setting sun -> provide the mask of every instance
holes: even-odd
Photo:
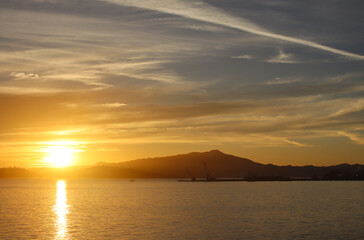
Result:
[[[68,146],[53,146],[49,147],[44,150],[47,154],[47,156],[43,158],[45,162],[49,163],[50,164],[54,167],[65,167],[71,165],[73,160],[73,157],[75,150]]]

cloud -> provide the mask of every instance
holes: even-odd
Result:
[[[250,55],[245,54],[245,55],[234,56],[231,58],[238,59],[250,59],[254,58]]]
[[[168,62],[166,61],[157,60],[139,59],[135,59],[137,60],[121,61],[111,63],[101,64],[97,66],[103,69],[104,72],[114,73],[121,76],[126,76],[142,80],[149,80],[162,82],[167,83],[176,83],[180,81],[181,77],[176,74],[172,71],[163,68],[163,64]]]
[[[37,3],[56,3],[59,1],[57,0],[31,0]]]
[[[345,105],[343,106],[337,111],[331,115],[332,117],[337,116],[341,116],[347,114],[358,112],[364,110],[364,99],[353,99],[355,100],[351,100],[344,102]]]
[[[220,32],[226,32],[226,28],[222,27],[219,27],[207,25],[194,25],[188,24],[190,25],[186,25],[180,26],[186,29],[189,29],[198,31],[215,32],[213,33]]]
[[[9,94],[19,95],[28,94],[42,94],[57,93],[62,91],[58,89],[43,88],[31,87],[20,87],[4,86],[0,86],[0,93]]]
[[[282,79],[278,77],[277,77],[273,80],[272,80],[264,82],[264,85],[273,85],[288,84],[294,83],[299,81],[299,79]]]
[[[341,131],[337,133],[339,133],[339,134],[347,137],[352,141],[356,142],[356,143],[364,145],[364,137],[360,136],[359,134],[348,132]]]
[[[347,57],[354,60],[364,60],[364,56],[324,45],[311,41],[295,37],[287,36],[275,33],[268,30],[246,19],[240,17],[236,17],[219,9],[199,1],[162,0],[151,0],[147,1],[143,0],[100,0],[119,5],[141,8],[176,15],[191,19],[215,24],[246,32],[274,39],[276,39],[301,45],[321,50],[343,56]]]
[[[273,136],[265,136],[265,138],[273,140],[277,142],[281,142],[298,147],[310,147],[310,145],[305,144],[295,141],[285,138],[281,137]]]
[[[17,72],[13,72],[9,75],[15,78],[13,79],[16,80],[27,80],[38,79],[39,77],[39,75],[34,73],[29,73]]]
[[[284,63],[293,64],[300,63],[300,62],[296,60],[293,54],[289,53],[284,53],[283,50],[280,50],[278,55],[274,57],[273,58],[268,60],[267,62],[274,63]]]
[[[2,120],[1,133],[24,132],[16,138],[31,142],[35,133],[43,141],[58,137],[60,133],[65,133],[66,138],[98,143],[132,144],[159,143],[237,143],[252,147],[310,147],[312,138],[317,137],[312,131],[328,131],[335,132],[336,138],[338,129],[345,129],[345,132],[350,132],[353,127],[343,119],[339,119],[334,122],[329,119],[319,117],[328,115],[321,109],[327,109],[331,102],[317,104],[314,99],[309,101],[298,98],[293,98],[289,100],[267,100],[235,101],[182,104],[171,103],[167,104],[131,104],[125,107],[122,101],[112,101],[101,103],[94,102],[101,92],[82,93],[73,93],[45,96],[47,95],[25,96],[1,96],[0,101],[0,115],[4,116]],[[110,99],[120,98],[120,93],[114,96],[109,92],[103,94]],[[78,102],[77,108],[64,103],[66,98],[69,103]],[[0,136],[0,141],[9,139],[9,135]],[[26,124],[21,119],[27,119]],[[356,139],[352,134],[350,139]],[[304,143],[301,139],[305,139]]]
[[[114,103],[107,103],[99,105],[107,108],[117,108],[122,107],[128,105],[124,103],[120,103],[116,102]]]

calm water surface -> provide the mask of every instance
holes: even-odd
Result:
[[[69,180],[65,181],[45,180],[0,180],[0,239],[153,239],[364,239],[364,182],[201,182],[177,182],[173,180],[138,180],[134,182],[123,180]]]

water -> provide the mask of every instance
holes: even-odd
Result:
[[[138,180],[131,182],[124,180],[69,180],[65,181],[45,180],[0,180],[0,239],[144,239],[346,239],[364,239],[364,182],[204,182],[177,182],[173,180]]]

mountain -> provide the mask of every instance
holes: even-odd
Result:
[[[248,159],[226,154],[217,150],[213,150],[208,152],[196,152],[172,156],[141,159],[117,163],[109,164],[103,163],[106,165],[131,169],[162,175],[172,178],[181,178],[192,177],[201,178],[206,177],[205,163],[207,167],[207,171],[213,176],[217,178],[241,178],[251,176],[279,176],[295,178],[309,178],[313,177],[322,178],[354,178],[364,173],[364,165],[355,164],[355,165],[344,164],[326,167],[304,166],[280,166],[269,164],[261,164]]]
[[[115,163],[109,163],[101,162],[93,166],[84,167],[52,168],[35,168],[31,169],[13,168],[0,168],[0,178],[130,178],[205,178],[209,177],[214,178],[243,178],[247,177],[255,179],[267,179],[308,178],[330,180],[364,180],[364,165],[356,164],[352,165],[348,164],[343,164],[325,167],[307,166],[280,166],[269,164],[261,164],[248,159],[235,156],[223,153],[217,150],[213,150],[208,152],[195,152],[173,156],[139,159],[130,161]]]
[[[198,177],[202,177],[206,175],[204,165],[204,161],[208,169],[214,177],[241,177],[245,176],[248,170],[259,168],[262,164],[253,162],[251,160],[234,156],[223,153],[217,150],[212,150],[214,151],[199,153],[201,152],[194,152],[186,154],[165,157],[161,157],[142,159],[118,163],[114,165],[116,166],[130,169],[134,169],[157,173],[162,173],[172,178],[178,178],[189,177],[188,171],[193,176]]]

